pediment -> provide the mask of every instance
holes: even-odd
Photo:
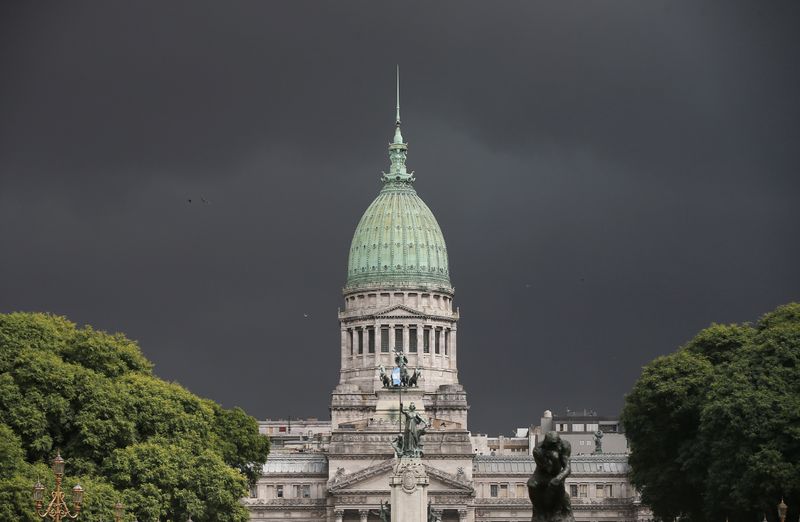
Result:
[[[353,489],[356,485],[382,475],[388,476],[392,469],[394,463],[394,459],[388,459],[379,463],[349,474],[345,473],[337,473],[328,483],[328,488],[331,493],[338,493]],[[388,479],[386,483],[388,486]]]
[[[400,317],[422,317],[426,315],[422,312],[404,305],[396,305],[378,312],[374,314],[374,317],[389,317],[393,318]]]
[[[383,489],[387,489],[389,485],[389,479],[395,463],[395,459],[388,459],[379,463],[350,474],[338,474],[328,482],[328,486],[331,493],[338,494],[363,490],[369,491]],[[475,491],[471,482],[462,474],[454,475],[434,467],[428,464],[424,464],[430,485],[430,491],[443,490],[471,494]]]
[[[472,484],[464,474],[454,475],[429,465],[425,463],[425,468],[431,485],[430,490],[444,489],[449,490],[453,490],[470,493],[475,492]],[[438,485],[442,487],[435,487]]]

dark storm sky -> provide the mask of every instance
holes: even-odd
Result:
[[[588,408],[614,415],[645,362],[675,349],[711,322],[745,322],[800,296],[800,210],[800,3],[643,1],[624,2],[205,2],[3,2],[0,12],[0,311],[45,310],[137,339],[159,375],[229,406],[239,405],[257,417],[328,416],[329,393],[338,381],[338,316],[349,244],[360,215],[378,192],[393,123],[395,63],[401,66],[404,132],[418,192],[436,214],[447,240],[461,321],[459,327],[460,378],[469,393],[471,430],[498,434],[537,421],[543,409]]]

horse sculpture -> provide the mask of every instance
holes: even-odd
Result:
[[[415,368],[414,372],[412,373],[408,379],[408,387],[417,387],[418,385],[418,381],[421,376],[421,372],[419,368]]]
[[[385,371],[384,365],[380,365],[380,378],[384,388],[387,388],[391,387],[392,383],[391,382],[391,378],[390,374]]]

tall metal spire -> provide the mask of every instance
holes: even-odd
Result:
[[[400,101],[399,65],[396,70],[396,120],[394,137],[389,147],[390,165],[390,171],[383,176],[384,181],[395,181],[414,182],[413,173],[407,171],[405,163],[407,152],[407,143],[405,143],[401,132]]]
[[[396,74],[396,100],[397,104],[396,105],[396,125],[400,125],[401,121],[400,116],[400,95],[399,72],[399,65],[397,65]]]
[[[394,137],[393,144],[403,144],[403,140],[400,127],[401,123],[400,114],[400,99],[399,68],[398,64],[396,71],[396,124],[395,133]]]

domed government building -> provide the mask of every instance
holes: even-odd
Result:
[[[422,438],[431,510],[447,522],[531,520],[531,506],[525,484],[535,468],[530,452],[546,431],[555,430],[573,445],[572,474],[567,480],[576,521],[647,521],[651,516],[627,481],[627,446],[619,421],[587,412],[556,415],[546,411],[537,424],[518,429],[508,437],[492,437],[469,432],[467,394],[458,377],[458,310],[455,306],[446,241],[434,214],[416,192],[414,174],[406,168],[408,146],[401,133],[399,90],[394,136],[389,146],[389,170],[383,174],[381,189],[357,224],[350,248],[343,294],[345,307],[340,312],[340,376],[330,398],[330,420],[262,420],[260,430],[272,438],[272,451],[249,498],[243,499],[253,521],[378,521],[380,504],[390,499],[390,476],[395,458],[393,447],[400,425],[399,398],[408,407],[412,402],[430,428]],[[402,352],[411,381],[408,387],[395,387],[399,367],[396,352]],[[602,450],[593,437],[603,431]]]

